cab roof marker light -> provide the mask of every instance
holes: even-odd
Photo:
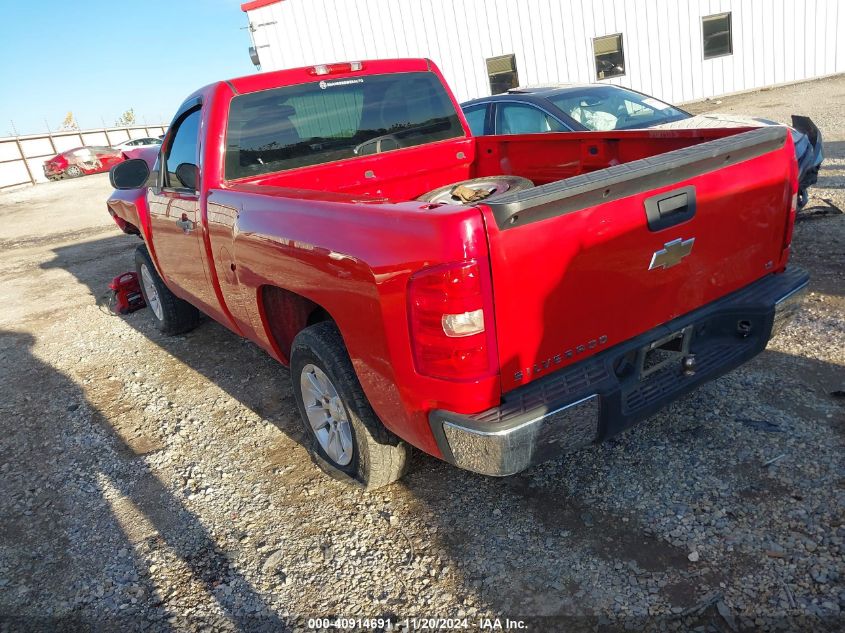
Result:
[[[312,75],[321,76],[342,73],[355,72],[363,70],[364,66],[363,62],[357,61],[355,62],[349,62],[326,64],[319,64],[312,67],[307,71]]]

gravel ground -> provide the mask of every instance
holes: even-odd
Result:
[[[835,211],[845,208],[845,77],[691,106],[787,119],[793,111],[811,115],[823,130],[829,154],[809,209],[795,231],[794,260],[812,272],[812,294],[798,319],[753,362],[692,394],[616,439],[508,479],[475,476],[421,455],[403,481],[370,494],[321,476],[306,454],[287,372],[254,347],[210,321],[184,337],[166,338],[155,331],[147,310],[123,318],[106,315],[96,304],[111,277],[132,267],[136,239],[119,234],[106,213],[107,177],[95,176],[0,194],[0,420],[0,630],[309,630],[308,617],[466,618],[467,630],[481,629],[485,618],[527,619],[527,631],[655,627],[670,630],[841,630],[845,624],[843,405],[845,378],[845,217]],[[404,629],[422,630],[424,622],[410,622]]]

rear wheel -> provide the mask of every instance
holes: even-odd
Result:
[[[398,480],[406,470],[410,455],[410,448],[384,427],[369,404],[358,380],[340,334],[333,322],[325,321],[302,330],[294,340],[291,353],[291,380],[294,394],[315,461],[331,475],[354,480],[368,489],[378,488]]]
[[[139,246],[136,250],[135,260],[137,272],[143,296],[152,313],[158,329],[163,333],[169,335],[174,335],[186,332],[196,327],[199,321],[200,314],[199,310],[189,303],[175,296],[164,283],[153,265],[146,246]]]

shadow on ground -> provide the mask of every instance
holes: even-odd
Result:
[[[170,617],[176,616],[177,628],[190,624],[166,604],[167,596],[159,595],[148,569],[147,555],[165,550],[183,566],[199,589],[208,592],[220,607],[220,617],[242,630],[284,631],[287,625],[266,608],[265,602],[231,564],[202,523],[171,493],[98,410],[89,403],[75,382],[31,354],[34,339],[26,334],[0,330],[0,374],[4,375],[4,402],[17,416],[17,423],[7,423],[2,442],[5,454],[0,495],[6,510],[0,514],[4,567],[17,564],[16,592],[0,598],[0,625],[15,624],[26,630],[54,630],[84,628],[108,630],[171,629]],[[116,497],[128,502],[153,529],[141,543],[131,543],[113,510]],[[91,585],[109,565],[117,568],[133,592],[103,599],[107,588]],[[29,611],[45,604],[57,604],[67,588],[71,597],[81,588],[86,588],[94,600],[91,604],[58,603],[61,621],[50,620],[43,611]],[[77,565],[92,551],[100,551],[102,568],[86,569]],[[234,594],[215,591],[222,584],[238,589]],[[124,614],[113,622],[103,619],[109,611]],[[73,472],[72,481],[56,478]]]

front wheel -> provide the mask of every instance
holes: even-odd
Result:
[[[65,169],[64,174],[66,177],[73,178],[79,177],[83,175],[83,171],[79,166],[75,165],[70,165]]]
[[[353,479],[368,489],[380,488],[397,480],[405,473],[410,457],[410,448],[383,426],[366,399],[336,325],[329,320],[304,329],[294,339],[291,354],[291,379],[294,394],[315,461],[330,474]]]
[[[158,329],[163,333],[169,335],[174,335],[186,332],[194,328],[198,324],[200,315],[199,310],[189,303],[175,296],[165,284],[154,267],[146,246],[137,247],[135,256],[136,270],[145,302],[150,308]]]

